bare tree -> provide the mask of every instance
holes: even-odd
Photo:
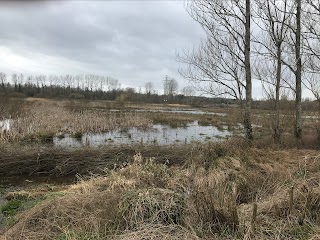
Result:
[[[320,74],[320,0],[307,0],[307,7],[305,7],[304,12],[305,21],[303,21],[304,26],[306,30],[305,34],[304,43],[304,47],[307,53],[306,68],[307,76],[305,79],[304,84],[311,92],[319,103],[320,108],[320,84],[319,80]]]
[[[194,20],[198,22],[205,31],[207,36],[206,41],[200,45],[199,49],[195,49],[190,53],[183,56],[178,56],[179,60],[189,65],[189,69],[181,74],[194,83],[204,82],[208,84],[209,90],[214,95],[228,95],[238,99],[245,99],[243,118],[246,139],[253,139],[251,120],[252,92],[251,63],[251,0],[231,0],[227,1],[223,0],[210,1],[204,0],[194,0],[187,3],[187,8],[190,15]]]
[[[16,92],[17,90],[18,76],[16,73],[13,73],[12,76],[12,78],[11,78],[14,85],[14,88]]]
[[[194,95],[195,91],[193,87],[189,86],[186,86],[182,88],[182,94],[185,96],[190,96]]]
[[[292,12],[293,17],[292,18],[289,25],[290,30],[288,33],[286,53],[286,57],[282,59],[283,64],[294,74],[294,83],[292,87],[294,91],[295,95],[295,114],[294,135],[298,142],[300,142],[302,137],[302,102],[301,104],[302,96],[302,53],[303,48],[302,41],[302,13],[302,0],[295,0],[290,2],[294,10]]]
[[[295,91],[296,91],[295,106],[296,117],[295,126],[295,137],[300,141],[302,137],[302,107],[301,103],[302,97],[302,70],[301,49],[301,0],[296,0],[296,11],[295,16],[296,20],[295,39],[295,54],[296,68],[295,75],[296,83],[295,81],[296,86]]]
[[[281,131],[280,124],[280,93],[281,81],[283,77],[283,62],[284,46],[288,31],[290,30],[289,26],[292,15],[292,8],[289,4],[289,0],[256,0],[257,4],[257,12],[259,24],[261,29],[260,38],[254,40],[262,47],[257,51],[263,59],[261,64],[256,67],[257,75],[262,82],[265,91],[268,92],[270,99],[274,99],[274,110],[275,110],[273,126],[275,141],[279,143]],[[266,87],[266,85],[271,86],[271,88]]]
[[[109,87],[107,87],[109,91],[115,90],[119,88],[120,88],[121,85],[117,79],[112,78],[108,78],[107,81],[107,86]]]
[[[7,81],[7,75],[5,73],[1,72],[0,73],[0,78],[2,89],[4,92],[5,90],[5,85]]]
[[[152,82],[149,82],[145,83],[145,90],[147,95],[150,96],[153,89],[153,83]]]
[[[166,95],[173,96],[175,94],[178,89],[178,82],[174,79],[167,76],[166,76],[163,82],[164,86],[164,94]]]

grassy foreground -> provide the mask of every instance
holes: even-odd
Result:
[[[231,140],[223,143],[214,143],[198,144],[176,147],[176,154],[167,147],[150,149],[127,150],[128,161],[124,164],[111,167],[106,165],[99,175],[86,179],[79,177],[76,184],[53,185],[41,184],[19,191],[9,191],[4,193],[8,201],[1,208],[1,213],[7,217],[7,226],[0,239],[115,239],[264,239],[320,239],[320,187],[320,156],[318,151],[290,149],[280,150],[250,147],[240,140]],[[100,154],[109,154],[100,149]],[[99,161],[99,168],[103,167]]]

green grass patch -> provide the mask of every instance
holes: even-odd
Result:
[[[14,199],[9,201],[2,206],[1,206],[0,210],[3,215],[8,217],[9,216],[13,216],[17,214],[17,212],[24,211],[33,207],[43,200],[44,199]]]
[[[22,204],[23,201],[21,200],[15,200],[17,199],[9,201],[6,204],[1,207],[1,209],[0,209],[2,213],[6,216],[10,216],[15,215],[17,211],[21,208]]]
[[[1,184],[0,186],[0,194],[4,194],[5,190],[5,189]]]

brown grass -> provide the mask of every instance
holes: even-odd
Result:
[[[16,144],[4,144],[0,146],[0,178],[5,177],[24,175],[31,176],[62,176],[74,175],[78,173],[82,175],[87,175],[91,173],[98,174],[104,174],[107,169],[119,169],[132,161],[132,156],[138,151],[147,157],[156,157],[158,163],[166,163],[169,165],[183,165],[189,157],[191,151],[198,151],[196,145],[190,148],[191,145],[169,146],[158,146],[154,145],[146,146],[129,145],[125,146],[107,146],[99,148],[91,148],[87,147],[79,149],[71,149],[55,148],[40,144],[30,144],[26,145]]]
[[[17,223],[7,230],[4,236],[8,239],[76,239],[233,239],[317,239],[319,233],[320,215],[319,169],[320,165],[318,152],[309,150],[286,150],[258,149],[247,146],[242,141],[240,149],[234,140],[226,143],[190,145],[188,151],[184,156],[184,161],[170,167],[161,163],[161,156],[150,152],[132,153],[128,166],[113,170],[99,177],[83,180],[63,190],[63,194],[46,200],[31,209],[16,215]],[[294,185],[292,212],[289,212],[289,199],[288,190]],[[252,203],[257,203],[257,216],[252,229]]]
[[[32,105],[26,110],[26,113],[18,118],[14,119],[14,123],[11,130],[7,132],[5,136],[1,139],[9,140],[9,141],[22,139],[26,140],[31,139],[40,139],[47,136],[48,138],[58,134],[63,134],[67,133],[71,134],[92,132],[93,133],[98,133],[123,129],[127,129],[132,127],[147,128],[151,126],[151,121],[141,115],[130,112],[124,112],[120,113],[114,112],[86,111],[79,112],[69,110],[51,101],[44,101],[40,102],[35,100]]]
[[[147,128],[156,123],[164,124],[174,127],[183,127],[194,121],[198,121],[200,125],[211,125],[220,128],[227,126],[228,130],[237,135],[243,134],[241,113],[238,108],[231,107],[221,108],[216,107],[208,108],[202,108],[202,110],[217,113],[223,113],[227,116],[204,114],[176,113],[166,112],[135,112],[136,109],[149,110],[165,110],[188,109],[189,107],[183,105],[143,104],[140,105],[128,103],[127,107],[119,112],[113,112],[109,110],[116,107],[115,102],[105,101],[60,101],[44,99],[7,99],[0,104],[0,118],[12,118],[15,120],[12,130],[0,136],[0,140],[11,141],[19,140],[45,142],[51,142],[54,135],[62,136],[65,132],[72,135],[81,134],[89,132],[98,133],[131,128],[132,127]],[[259,142],[272,142],[273,126],[273,116],[270,111],[259,110],[254,109],[252,119],[254,126],[254,137]],[[281,142],[285,145],[292,146],[296,143],[291,143],[293,138],[294,115],[289,111],[283,111],[281,117],[282,137]],[[318,135],[319,123],[318,119],[312,118],[306,118],[304,121],[304,141],[307,145],[319,143]],[[306,111],[305,115],[315,115]]]

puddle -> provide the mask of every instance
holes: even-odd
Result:
[[[301,118],[310,119],[319,119],[320,117],[320,116],[312,115],[308,115],[310,116],[304,116]]]
[[[0,132],[9,131],[11,128],[13,124],[13,120],[11,119],[7,119],[0,121]]]
[[[197,121],[189,124],[183,128],[172,128],[166,125],[156,124],[149,130],[145,130],[134,128],[129,129],[126,131],[115,131],[106,133],[96,134],[90,133],[84,134],[81,138],[77,139],[65,134],[64,138],[58,137],[54,137],[53,142],[54,145],[60,147],[79,147],[87,145],[90,146],[117,145],[122,144],[151,144],[168,145],[178,143],[183,144],[186,142],[197,141],[201,142],[210,141],[217,141],[223,138],[229,137],[233,134],[225,128],[221,129],[213,126],[200,126]]]

